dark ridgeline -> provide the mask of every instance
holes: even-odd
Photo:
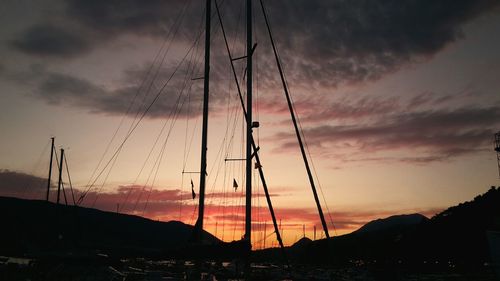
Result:
[[[187,269],[179,260],[196,259],[228,261],[237,256],[241,256],[242,242],[224,243],[207,232],[203,232],[202,240],[209,241],[213,245],[193,245],[188,243],[194,227],[177,221],[165,222],[155,221],[136,216],[101,211],[94,209],[61,205],[44,201],[0,197],[0,217],[2,224],[0,235],[0,256],[18,256],[34,258],[35,263],[32,267],[11,271],[0,265],[0,276],[19,276],[23,274],[50,276],[54,274],[57,278],[32,280],[64,280],[62,273],[81,277],[82,270],[96,269],[95,276],[130,274],[129,263],[120,262],[118,258],[128,257],[133,262],[142,257],[149,259],[140,264],[140,268],[147,268],[149,260],[175,258],[179,275]],[[357,280],[421,280],[417,279],[403,279],[413,274],[443,274],[447,276],[469,274],[472,279],[439,279],[444,280],[493,280],[492,267],[483,265],[498,263],[499,253],[494,251],[499,248],[498,237],[500,230],[500,189],[492,187],[489,191],[471,201],[452,207],[429,219],[419,214],[398,215],[370,222],[352,233],[328,239],[313,241],[305,237],[285,250],[293,266],[287,272],[317,269],[321,272],[344,275],[346,271]],[[283,262],[280,247],[253,252],[251,257],[254,262]],[[256,274],[268,276],[282,271],[270,268],[263,271],[259,269]],[[52,269],[55,265],[60,266],[62,272]],[[96,255],[96,253],[106,254],[109,258]],[[111,267],[117,268],[121,271],[114,272]]]
[[[80,207],[60,205],[49,202],[37,200],[27,200],[12,198],[0,197],[0,215],[2,227],[0,233],[0,255],[15,256],[27,255],[31,256],[74,253],[89,251],[93,252],[97,251],[107,254],[136,257],[147,256],[151,257],[187,254],[188,239],[191,235],[193,227],[177,221],[164,222],[156,221],[136,216],[115,213]],[[207,232],[203,232],[203,239],[212,244],[222,243],[216,238]]]
[[[500,231],[500,188],[492,187],[489,191],[474,198],[474,200],[451,207],[429,219],[419,214],[399,215],[370,222],[352,233],[332,238],[313,241],[305,237],[286,249],[294,263],[325,264],[347,264],[354,260],[373,261],[391,263],[399,262],[420,264],[424,261],[446,263],[450,261],[458,265],[480,265],[491,260],[487,235]],[[194,227],[177,221],[165,222],[155,221],[137,216],[121,214],[80,207],[60,205],[45,201],[0,197],[0,215],[2,226],[0,233],[0,255],[34,255],[58,252],[63,253],[85,250],[99,251],[119,256],[188,257],[190,247],[189,240]],[[280,250],[276,248],[254,252],[253,259],[257,261],[282,261]],[[211,251],[226,247],[232,243],[223,243],[211,234],[203,231],[203,239],[211,244]],[[214,253],[213,258],[224,257],[223,252]],[[199,248],[190,250],[198,252]]]
[[[490,263],[493,254],[487,237],[500,231],[500,188],[491,187],[489,191],[474,198],[474,200],[451,207],[429,219],[419,214],[392,216],[388,218],[372,221],[352,233],[328,239],[314,241],[304,238],[292,246],[287,248],[290,258],[297,263],[331,265],[352,265],[352,261],[361,261],[365,264],[376,262],[377,266],[389,266],[397,264],[410,267],[419,267],[424,264],[431,265],[437,268],[449,268],[451,264],[456,267],[481,269],[485,262]],[[277,249],[267,249],[254,253],[255,259],[272,261],[279,260],[279,253]]]

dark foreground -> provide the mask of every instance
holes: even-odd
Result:
[[[42,259],[38,260],[32,259],[0,257],[0,280],[11,281],[23,280],[40,281],[105,280],[139,281],[174,280],[333,280],[346,281],[351,280],[366,281],[418,281],[422,280],[443,281],[470,281],[487,281],[500,280],[495,274],[493,266],[487,264],[476,268],[458,268],[451,263],[443,265],[427,264],[418,268],[406,266],[402,264],[385,266],[360,264],[353,263],[350,267],[334,268],[295,265],[291,267],[283,267],[270,264],[252,264],[251,274],[246,277],[243,273],[243,263],[238,261],[226,262],[208,262],[196,263],[192,261],[169,260],[155,261],[140,259],[130,259],[114,260],[104,256],[98,256],[91,259],[74,257]]]

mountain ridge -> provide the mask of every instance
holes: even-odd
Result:
[[[0,216],[4,231],[0,231],[0,254],[4,254],[83,249],[88,250],[99,250],[123,254],[140,254],[144,253],[157,254],[178,250],[188,245],[194,227],[178,221],[161,222],[134,215],[114,213],[90,208],[60,205],[40,200],[30,200],[7,197],[0,197]],[[222,242],[204,230],[203,235],[204,241],[211,245]]]
[[[450,207],[429,219],[419,214],[397,215],[369,222],[357,230],[347,234],[328,239],[324,239],[297,244],[287,248],[288,257],[294,262],[309,264],[345,264],[354,261],[381,261],[389,263],[397,263],[402,262],[420,264],[424,261],[431,261],[447,263],[451,261],[458,264],[470,266],[481,266],[486,262],[491,262],[490,248],[487,237],[490,231],[500,231],[500,188],[492,187],[485,193],[477,196],[472,200]],[[255,253],[256,259],[271,261],[281,260],[279,249],[264,249]]]

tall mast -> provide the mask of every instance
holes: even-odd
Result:
[[[58,187],[57,194],[57,204],[61,203],[60,202],[60,193],[62,182],[62,175],[63,163],[64,153],[64,149],[61,148],[60,152],[60,156],[59,173]]]
[[[275,231],[276,237],[279,243],[284,255],[286,260],[286,255],[284,252],[284,246],[277,223],[276,218],[265,178],[260,159],[258,152],[259,151],[252,134],[251,139],[252,148],[254,152],[255,161],[265,195]],[[237,89],[240,102],[245,120],[245,123],[248,117],[240,86],[234,65],[234,59],[232,57],[231,53],[227,39],[224,27],[220,13],[217,2],[215,2],[215,5],[220,23],[221,29],[225,43],[229,59]],[[256,44],[252,48],[252,53],[255,48]],[[265,247],[265,238],[264,240],[264,249]],[[266,237],[266,235],[263,236]]]
[[[251,144],[252,134],[252,0],[246,0],[247,20],[247,44],[246,48],[247,58],[247,101],[246,138],[246,192],[245,233],[244,238],[251,246],[251,217],[252,175],[252,148]]]
[[[207,168],[207,131],[208,127],[209,93],[209,84],[210,62],[210,41],[211,19],[211,0],[206,0],[206,22],[205,39],[204,84],[203,116],[202,127],[201,159],[200,179],[199,183],[200,185],[199,196],[198,219],[195,226],[195,241],[201,242],[201,235],[203,227],[204,209],[205,192]]]
[[[49,170],[47,186],[46,197],[46,201],[49,201],[49,197],[51,181],[52,168],[54,149],[54,137],[51,137],[51,150],[50,157]]]

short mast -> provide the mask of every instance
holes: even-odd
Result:
[[[210,62],[210,41],[211,19],[211,0],[206,0],[206,20],[205,39],[204,84],[203,114],[202,129],[201,159],[199,199],[198,218],[195,227],[195,241],[201,242],[201,238],[203,226],[205,192],[207,169],[207,139],[208,121],[209,99],[209,84]]]
[[[55,138],[53,137],[51,137],[51,150],[50,157],[49,170],[47,186],[46,197],[46,201],[49,201],[49,199],[51,180],[52,168],[54,149],[54,142]]]

